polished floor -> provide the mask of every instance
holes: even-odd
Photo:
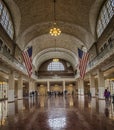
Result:
[[[9,102],[5,101],[0,102],[0,130],[114,130],[114,104],[110,103],[106,104],[104,100],[99,100],[95,98],[89,99],[85,96],[74,96],[69,95],[65,96],[42,96],[26,98],[23,100],[16,100],[16,101],[12,103],[7,103]]]

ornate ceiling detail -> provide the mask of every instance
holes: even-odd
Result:
[[[39,58],[45,56],[44,52],[40,57],[39,54],[45,50],[49,50],[46,54],[50,57],[51,54],[69,61],[74,67],[77,62],[74,56],[74,60],[69,58],[67,58],[71,56],[66,51],[70,51],[74,54],[75,54],[77,60],[77,47],[82,48],[80,47],[85,46],[88,50],[96,40],[96,34],[95,30],[96,26],[96,22],[99,11],[102,5],[105,0],[99,0],[101,1],[95,0],[69,0],[71,1],[58,0],[56,3],[56,22],[62,32],[62,34],[58,37],[56,39],[57,42],[56,47],[62,49],[61,54],[65,55],[63,56],[51,51],[51,47],[53,49],[55,48],[54,39],[49,36],[49,30],[52,24],[53,16],[53,5],[52,7],[53,1],[49,0],[44,1],[42,0],[4,0],[8,7],[11,13],[14,24],[15,30],[15,40],[18,45],[22,50],[31,45],[33,46],[33,57],[34,65],[37,69],[38,62],[36,61],[42,62],[38,64],[40,64],[49,58],[43,58],[43,60],[39,60]]]

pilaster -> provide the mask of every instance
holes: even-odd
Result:
[[[99,70],[97,70],[98,78],[98,96],[100,99],[104,99],[104,95],[105,83],[103,72]]]
[[[65,81],[63,81],[63,93],[64,93],[66,89],[65,85]]]
[[[50,83],[51,82],[47,81],[47,90],[49,93],[50,89]]]
[[[82,79],[78,79],[78,94],[80,95],[84,95],[84,80]]]
[[[94,97],[95,97],[95,80],[94,75],[93,77],[90,73],[89,77],[90,83],[90,88],[91,96]]]
[[[18,99],[22,99],[23,97],[23,80],[21,75],[18,80]]]
[[[9,75],[9,82],[8,80],[9,84],[8,97],[8,102],[10,102],[14,101],[14,86],[15,80],[14,79],[15,75],[14,77],[14,72],[11,72]]]

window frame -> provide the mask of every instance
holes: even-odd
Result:
[[[3,28],[12,40],[14,37],[14,27],[10,12],[9,11],[5,5],[6,4],[2,1],[0,1],[0,8],[1,6],[0,11],[0,24],[1,24]]]
[[[47,67],[47,71],[64,71],[65,69],[65,65],[64,67],[63,63],[59,62],[61,61],[55,62],[53,61],[49,63]]]
[[[100,12],[98,18],[96,26],[96,31],[98,39],[100,37],[107,26],[114,14],[113,6],[112,2],[114,2],[112,0],[108,0],[104,3],[103,7],[102,7]]]

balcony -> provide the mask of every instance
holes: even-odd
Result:
[[[23,65],[8,52],[8,51],[1,47],[0,50],[0,57],[1,61],[3,61],[7,66],[8,64],[10,68],[11,67],[15,68],[15,69],[23,72],[26,73],[26,69],[25,69],[24,65]]]
[[[4,48],[0,47],[0,62],[1,60],[4,64],[9,66],[9,68],[12,68],[19,72],[24,73],[22,74],[28,75],[26,68],[23,64],[22,64],[15,58],[6,50]],[[32,75],[31,77],[36,80],[37,78],[37,76],[33,74]]]
[[[113,55],[114,55],[114,39],[113,39],[110,44],[108,44],[106,48],[101,52],[97,55],[99,56],[97,56],[92,60],[90,61],[87,67],[87,72],[93,69],[102,63]]]
[[[38,72],[39,78],[40,79],[41,79],[45,78],[43,79],[48,78],[53,79],[66,78],[74,78],[74,73],[73,72],[63,71],[40,71]]]

